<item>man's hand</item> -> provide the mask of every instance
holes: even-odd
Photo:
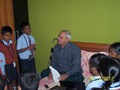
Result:
[[[61,81],[65,80],[68,76],[68,74],[61,74],[60,79]]]
[[[4,90],[8,90],[7,84],[6,86],[5,84]]]
[[[48,77],[48,79],[51,79],[52,81],[53,77],[51,72]]]
[[[20,86],[18,84],[18,90],[22,90]]]

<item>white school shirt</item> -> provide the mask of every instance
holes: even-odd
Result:
[[[13,43],[12,40],[9,40],[9,44],[8,42],[6,42],[3,38],[2,41],[4,44],[4,45],[8,46]]]
[[[93,76],[93,80],[87,85],[86,90],[91,90],[93,88],[99,88],[103,85],[104,81],[102,80],[100,76]]]
[[[6,65],[5,61],[5,57],[3,53],[1,51],[0,54],[0,68],[3,76],[4,74],[5,76],[5,65]]]
[[[120,81],[115,83],[114,83],[110,86],[109,90],[120,90]]]
[[[17,50],[23,49],[29,46],[30,46],[29,43],[28,37],[30,37],[31,41],[31,45],[34,44],[35,44],[35,40],[33,36],[29,35],[26,35],[24,32],[17,40]],[[31,56],[31,51],[30,50],[26,50],[26,51],[19,53],[20,60],[21,59],[29,59],[30,54]]]

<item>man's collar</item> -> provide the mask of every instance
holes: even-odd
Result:
[[[70,41],[68,42],[67,43],[63,48],[69,47],[71,43]],[[61,45],[61,47],[62,47],[62,46]]]

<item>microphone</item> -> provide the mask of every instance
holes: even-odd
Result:
[[[59,41],[58,40],[57,38],[53,38],[52,42],[53,44],[55,40]]]
[[[52,59],[52,54],[54,50],[52,46],[50,51],[51,53],[49,60],[50,59],[48,63],[49,63],[49,66]],[[52,42],[53,44],[55,40],[58,41],[58,39],[57,38],[53,38]]]

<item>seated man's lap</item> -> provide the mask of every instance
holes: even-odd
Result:
[[[65,81],[78,82],[83,82],[84,78],[80,72],[76,72],[75,74],[71,75],[67,78],[66,77]],[[47,76],[49,76],[50,72],[50,69],[48,68],[44,70],[41,72],[41,77],[43,78]]]
[[[83,82],[84,78],[80,72],[76,72],[75,74],[71,75],[67,78],[66,77],[65,81],[78,82]]]

